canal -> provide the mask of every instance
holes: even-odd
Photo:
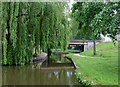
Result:
[[[69,85],[74,87],[74,85],[81,85],[77,80],[74,74],[75,70],[73,66],[70,62],[70,61],[65,59],[63,56],[62,61],[61,63],[59,59],[60,56],[56,55],[52,55],[51,57],[51,61],[49,65],[47,62],[49,60],[44,61],[43,63],[39,63],[30,65],[20,66],[3,66],[2,69],[2,85]]]

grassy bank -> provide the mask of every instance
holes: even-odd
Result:
[[[98,58],[93,58],[81,57],[73,55],[73,53],[66,55],[69,57],[71,57],[79,68],[76,70],[76,74],[77,78],[79,78],[84,82],[88,83],[92,85],[118,85],[118,42],[115,47],[114,44],[110,42],[105,42],[107,43],[102,43],[96,46],[97,51],[97,55],[94,57],[100,57]],[[94,48],[90,49],[82,53],[80,53],[81,55],[94,56],[93,53],[93,49]],[[100,52],[102,49],[103,54],[104,55],[100,56]]]

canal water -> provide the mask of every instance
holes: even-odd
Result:
[[[47,63],[47,59],[45,62],[31,65],[19,66],[3,66],[2,69],[2,85],[69,85],[74,87],[74,85],[80,85],[80,84],[77,80],[74,74],[75,69],[74,68],[70,62],[66,61],[69,63],[54,63],[53,61],[49,64]]]

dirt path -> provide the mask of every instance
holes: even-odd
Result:
[[[99,58],[97,57],[91,57],[83,55],[77,54],[73,54],[76,56],[84,57],[91,58]]]

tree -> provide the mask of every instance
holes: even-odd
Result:
[[[118,14],[120,7],[119,6],[120,2],[113,3],[109,2],[108,4],[107,2],[105,6],[100,13],[99,11],[99,14],[96,14],[94,18],[91,22],[90,26],[92,27],[92,31],[94,31],[95,36],[98,35],[100,35],[100,33],[104,35],[104,36],[108,35],[113,41],[114,43],[116,39],[117,40],[116,36],[119,28],[118,29],[119,23],[119,12]]]
[[[63,13],[66,6],[66,3],[58,3],[54,2],[48,3],[49,2],[41,3],[43,2],[38,3],[34,2],[35,3],[28,2],[22,3],[24,2],[3,2],[2,5],[2,28],[2,37],[3,59],[2,64],[5,65],[25,65],[25,64],[30,62],[31,63],[33,62],[32,57],[33,57],[33,53],[34,47],[36,53],[40,52],[42,48],[43,49],[46,50],[48,47],[49,49],[59,46],[63,49],[64,48],[65,48],[69,38],[65,38],[68,37],[69,37],[69,32],[67,18],[65,15],[65,13]],[[8,34],[6,32],[7,30]]]
[[[110,14],[111,14],[114,7],[115,9],[118,5],[117,4],[119,3],[112,3],[112,5],[111,7],[111,3],[97,2],[78,2],[74,4],[73,5],[72,12],[72,16],[74,19],[75,20],[79,23],[78,29],[80,29],[79,32],[80,30],[79,35],[80,33],[83,37],[84,38],[88,37],[86,36],[91,36],[92,39],[94,43],[94,55],[96,55],[96,51],[95,40],[97,40],[100,36],[101,32],[104,35],[109,34],[113,33],[114,32],[114,35],[111,35],[115,37],[116,33],[116,28],[111,26],[112,28],[110,29],[114,30],[113,32],[109,33],[111,32],[107,32],[105,31],[109,29],[101,28],[102,25],[106,26],[104,25],[106,25],[105,21],[106,22],[110,25],[108,21],[107,22],[106,17],[109,21],[110,19],[112,20],[117,20],[113,22],[117,25],[116,21],[117,23],[118,21],[117,22],[118,17],[113,17],[112,19],[110,18]],[[100,17],[101,12],[103,12],[105,10],[109,11],[107,12],[107,16],[104,16],[104,18]],[[99,17],[100,18],[104,21],[101,24],[97,23],[96,25],[96,20],[97,22]],[[106,15],[106,13],[101,14],[104,15]],[[105,9],[108,8],[109,8],[109,10]],[[97,27],[95,26],[99,26],[99,28]],[[106,32],[107,33],[105,34],[103,33]],[[110,27],[109,25],[108,28]],[[102,29],[102,32],[101,30]]]
[[[0,23],[0,58],[2,58],[2,43],[1,38],[2,34],[1,25],[1,21]],[[2,3],[0,1],[0,21],[2,17],[1,13],[2,9],[1,10],[2,6]],[[1,63],[0,62],[0,64],[1,64]]]

